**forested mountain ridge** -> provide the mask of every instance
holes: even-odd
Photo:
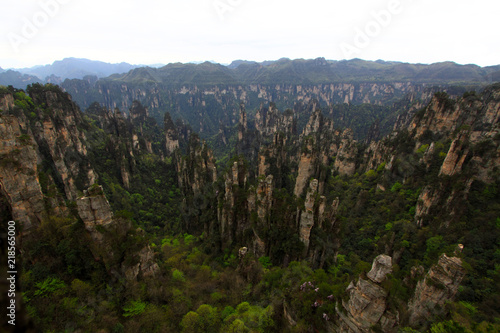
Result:
[[[357,112],[358,122],[370,127],[377,119],[383,123],[393,121],[393,105],[404,99],[421,100],[426,104],[433,92],[444,90],[456,98],[466,91],[480,89],[489,83],[498,81],[499,66],[480,67],[473,65],[460,65],[450,62],[439,63],[428,65],[378,61],[365,61],[358,59],[346,61],[333,61],[319,58],[310,60],[298,59],[294,60],[284,59],[263,62],[237,61],[228,66],[207,62],[199,64],[170,64],[160,68],[140,67],[123,74],[116,74],[100,79],[92,74],[79,79],[70,79],[63,81],[55,75],[43,80],[11,71],[0,74],[0,84],[22,88],[33,82],[46,82],[59,84],[68,92],[81,108],[85,109],[95,102],[112,109],[118,107],[126,113],[136,99],[148,108],[151,116],[161,123],[164,113],[169,112],[173,119],[180,118],[187,122],[204,138],[210,138],[222,128],[231,128],[238,120],[238,106],[241,100],[246,104],[250,118],[261,103],[267,104],[273,102],[281,109],[293,107],[293,103],[315,99],[324,107],[344,103],[353,108],[361,108],[365,105],[378,105],[379,110],[368,116],[364,111]],[[66,59],[51,66],[83,72],[88,69],[84,59]],[[353,128],[355,137],[360,139],[360,128]],[[382,126],[383,135],[388,134],[388,130]],[[92,62],[102,67],[107,64]],[[343,126],[353,126],[349,122]],[[309,115],[304,115],[305,122]]]
[[[132,70],[125,74],[112,75],[105,80],[133,83],[139,80],[148,81],[153,81],[167,85],[230,85],[235,83],[244,85],[259,84],[267,85],[280,84],[302,84],[309,85],[348,82],[387,82],[391,81],[400,82],[429,83],[437,84],[442,83],[450,84],[459,83],[486,82],[491,75],[498,75],[499,66],[480,67],[476,65],[461,65],[451,62],[436,63],[431,65],[378,61],[366,61],[359,59],[337,61],[327,60],[323,58],[311,59],[298,59],[292,60],[284,58],[279,60],[260,63],[256,62],[238,62],[228,66],[207,62],[199,64],[184,64],[178,63],[170,64],[160,68],[141,68]]]
[[[282,109],[293,107],[293,103],[315,99],[324,107],[343,103],[353,106],[365,104],[378,105],[381,109],[377,115],[382,121],[390,115],[393,104],[405,98],[427,102],[433,92],[444,90],[454,96],[460,96],[466,91],[479,89],[498,78],[499,66],[481,67],[473,65],[459,65],[449,62],[426,65],[389,62],[375,62],[356,59],[347,61],[328,61],[322,58],[312,60],[288,59],[260,63],[252,62],[237,62],[233,65],[227,66],[206,62],[198,65],[177,63],[158,68],[138,68],[124,74],[118,74],[105,78],[87,77],[82,80],[66,80],[61,85],[73,98],[83,110],[96,101],[111,109],[118,107],[126,112],[134,100],[138,100],[149,109],[151,115],[160,123],[166,111],[175,119],[180,118],[187,122],[205,139],[218,133],[221,127],[231,127],[238,122],[238,105],[242,100],[248,108],[250,118],[261,103],[267,104],[272,102]],[[374,119],[370,119],[369,127]]]
[[[337,332],[459,329],[485,332],[498,329],[500,291],[498,287],[499,194],[500,88],[497,84],[455,99],[444,93],[429,94],[430,103],[409,104],[408,113],[400,116],[392,133],[379,140],[355,141],[352,130],[338,126],[330,116],[339,110],[309,99],[282,113],[274,102],[251,111],[245,104],[238,104],[234,135],[218,134],[214,141],[227,148],[228,160],[217,162],[210,146],[187,125],[166,114],[161,127],[150,116],[149,109],[137,101],[131,102],[128,114],[94,103],[83,114],[68,95],[55,86],[32,85],[26,92],[2,88],[0,102],[2,212],[5,220],[16,219],[23,234],[23,290],[27,313],[41,329],[68,330],[224,332],[228,331],[303,332],[313,330]],[[301,127],[299,113],[309,117]]]

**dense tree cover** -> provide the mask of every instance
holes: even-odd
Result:
[[[164,142],[161,132],[155,122],[140,123],[142,134],[138,145],[130,140],[136,127],[127,120],[117,117],[111,120],[111,124],[102,121],[102,112],[109,112],[97,105],[93,105],[87,112],[84,119],[88,123],[86,133],[89,145],[88,157],[99,176],[99,181],[104,187],[106,195],[114,211],[119,215],[131,218],[147,231],[155,233],[166,228],[175,229],[178,223],[180,196],[174,162],[171,157],[166,157],[161,153]],[[147,148],[147,142],[151,143],[152,151]]]
[[[251,236],[243,235],[242,240],[222,248],[216,232],[207,228],[217,217],[215,200],[224,189],[223,170],[217,182],[205,186],[183,206],[175,168],[176,157],[163,155],[161,131],[151,123],[141,123],[143,141],[134,146],[129,138],[138,129],[125,121],[108,127],[98,115],[101,110],[96,107],[85,114],[81,125],[88,142],[88,158],[99,175],[99,180],[117,217],[132,220],[145,230],[145,238],[137,237],[141,230],[131,229],[122,243],[111,244],[121,259],[132,260],[133,252],[147,243],[153,250],[161,272],[153,278],[128,280],[94,257],[88,245],[91,241],[76,213],[73,201],[65,203],[72,213],[66,218],[51,217],[23,240],[23,272],[21,281],[24,303],[28,313],[41,331],[95,331],[102,329],[112,332],[293,332],[326,331],[335,325],[335,308],[346,296],[345,290],[349,283],[370,270],[372,258],[381,253],[391,253],[395,262],[393,272],[383,286],[389,293],[389,303],[401,310],[401,325],[408,323],[404,305],[411,298],[416,282],[411,276],[411,269],[420,265],[426,270],[436,263],[441,252],[453,255],[458,242],[466,246],[460,255],[468,270],[455,302],[447,304],[445,314],[431,320],[430,332],[490,332],[500,329],[500,264],[500,202],[500,175],[497,168],[490,173],[491,182],[471,181],[466,198],[455,193],[464,193],[471,169],[454,176],[439,176],[439,169],[450,146],[450,140],[427,133],[418,148],[413,137],[406,130],[384,140],[395,157],[390,171],[384,163],[371,170],[359,168],[354,176],[341,176],[325,166],[324,191],[328,204],[339,198],[339,206],[335,219],[325,221],[321,228],[316,225],[311,232],[311,250],[304,256],[304,246],[297,237],[296,212],[304,207],[304,198],[293,196],[293,179],[282,178],[280,187],[273,190],[273,203],[267,219],[274,226],[264,238],[270,245],[265,255],[257,257],[251,252],[242,257],[237,252]],[[441,207],[452,194],[456,199],[450,208],[459,213],[451,223],[445,210],[436,209],[418,226],[414,218],[419,195],[426,186],[442,189]],[[40,165],[39,177],[43,192],[49,198],[61,195],[50,165]],[[255,176],[236,190],[235,216],[255,221],[255,215],[245,216],[244,207],[250,187],[258,181]],[[22,91],[15,91],[15,104],[28,120],[38,109],[35,100]],[[475,156],[487,157],[493,144],[500,139],[496,137],[468,147]],[[255,167],[235,150],[226,154],[226,171],[239,159],[248,168]],[[124,169],[128,175],[129,183],[124,182]],[[359,155],[355,164],[363,165]],[[434,141],[434,151],[427,151]],[[183,156],[189,166],[190,156]]]

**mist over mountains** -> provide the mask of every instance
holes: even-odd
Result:
[[[459,65],[453,62],[436,63],[431,65],[384,61],[367,61],[358,59],[337,61],[320,58],[306,60],[282,58],[278,60],[258,62],[237,59],[227,66],[207,61],[200,63],[172,63],[158,68],[133,65],[125,63],[112,64],[84,59],[68,58],[49,65],[17,70],[8,70],[0,73],[0,85],[11,85],[15,88],[24,89],[33,82],[59,84],[83,110],[95,102],[112,109],[118,108],[127,114],[134,100],[138,100],[148,108],[151,116],[161,123],[166,112],[170,113],[173,119],[180,119],[191,125],[204,138],[212,137],[224,128],[231,128],[238,120],[237,108],[240,102],[244,102],[249,110],[249,118],[261,104],[274,103],[283,110],[293,107],[295,103],[305,103],[316,99],[321,107],[345,104],[343,108],[335,107],[331,111],[339,125],[353,128],[355,137],[362,139],[373,122],[381,121],[383,134],[387,134],[397,114],[398,104],[404,98],[403,105],[416,99],[428,101],[431,91],[445,90],[454,96],[458,96],[468,90],[478,90],[493,82],[500,80],[500,66]],[[354,118],[341,116],[347,109],[362,120],[354,122]],[[306,117],[299,122],[305,126]]]
[[[45,65],[39,65],[27,68],[10,69],[16,72],[27,75],[34,76],[43,81],[48,81],[48,79],[46,78],[55,77],[62,81],[67,78],[72,79],[74,78],[81,79],[85,76],[90,75],[94,75],[98,77],[105,77],[115,73],[123,73],[135,68],[140,67],[140,65],[133,65],[123,62],[116,64],[109,63],[80,58],[66,58],[62,60],[55,61],[51,64]]]
[[[320,58],[307,60],[283,58],[275,61],[267,61],[259,62],[243,60],[236,60],[226,66],[211,61],[192,63],[172,63],[165,66],[158,64],[148,66],[131,64],[124,62],[116,64],[78,58],[65,58],[52,64],[27,68],[11,69],[0,69],[0,85],[12,85],[17,88],[25,88],[27,84],[36,82],[61,84],[65,79],[82,79],[87,76],[94,76],[108,80],[140,83],[153,82],[171,85],[194,84],[198,85],[209,84],[272,84],[279,83],[312,84],[351,81],[389,81],[393,80],[432,83],[463,83],[468,82],[488,84],[500,78],[500,66],[481,67],[476,65],[460,65],[453,62],[444,62],[427,65],[385,61],[366,61],[358,59],[337,61]]]

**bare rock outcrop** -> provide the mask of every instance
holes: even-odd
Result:
[[[87,150],[85,133],[79,129],[83,121],[79,107],[72,101],[70,96],[62,92],[50,91],[38,91],[31,94],[34,103],[38,105],[45,105],[47,110],[36,110],[36,116],[34,124],[31,128],[34,137],[39,147],[38,151],[41,159],[47,160],[53,167],[57,173],[63,186],[64,195],[70,200],[76,200],[78,191],[76,180],[79,178],[82,186],[89,186],[96,182],[97,176],[87,160]]]
[[[430,213],[431,208],[436,205],[440,198],[440,191],[431,187],[432,186],[426,186],[422,191],[419,196],[415,210],[415,214],[414,218],[416,223],[419,227],[423,226],[424,222],[424,218]]]
[[[238,140],[241,141],[242,141],[244,136],[246,133],[248,129],[247,119],[247,115],[246,113],[244,104],[240,104],[240,116],[238,128]]]
[[[78,191],[95,182],[97,177],[87,158],[86,136],[81,129],[83,121],[81,112],[69,95],[53,87],[45,88],[35,85],[29,91],[30,97],[23,92],[3,95],[0,100],[3,109],[0,118],[0,186],[2,195],[6,197],[13,218],[21,223],[24,231],[28,231],[50,216],[66,216],[67,210],[64,200],[72,201],[76,199]],[[14,103],[15,98],[22,102]]]
[[[217,174],[215,159],[212,152],[208,147],[205,141],[200,141],[199,137],[193,134],[190,138],[186,157],[178,157],[177,162],[177,166],[179,186],[185,194],[190,193],[199,193],[203,186],[216,180]]]
[[[127,238],[127,234],[132,231],[132,224],[127,220],[114,217],[109,203],[104,194],[102,186],[94,185],[84,192],[84,196],[77,200],[77,204],[78,214],[85,224],[85,228],[89,233],[93,241],[89,246],[95,258],[102,260],[115,271],[119,265],[123,275],[129,280],[136,280],[140,274],[144,277],[150,277],[159,272],[159,266],[154,260],[154,253],[148,245],[144,246],[138,253],[127,253],[119,254],[117,249],[112,244],[123,242]],[[134,258],[128,261],[123,261],[123,256]],[[141,233],[141,228],[135,232]]]
[[[85,225],[86,230],[90,233],[93,240],[99,242],[103,242],[103,235],[98,229],[101,227],[106,227],[113,223],[113,214],[109,203],[104,194],[102,186],[94,186],[83,192],[84,196],[76,200],[79,215]]]
[[[170,115],[167,111],[164,117],[164,121],[165,141],[166,139],[165,147],[167,154],[172,154],[178,147],[179,149],[179,136],[176,128],[175,125],[172,120]]]
[[[374,260],[372,265],[372,269],[367,273],[367,277],[374,282],[379,283],[383,282],[388,274],[392,273],[392,257],[385,255],[378,255]]]
[[[239,189],[244,188],[248,177],[244,162],[240,160],[234,162],[232,167],[225,176],[225,186],[223,196],[219,197],[218,219],[220,226],[220,233],[225,244],[233,242],[235,238],[239,238],[248,227],[248,200],[243,201]],[[241,204],[236,208],[236,205],[239,199]]]
[[[337,313],[339,320],[339,332],[373,332],[372,327],[377,326],[384,332],[396,332],[399,321],[399,317],[398,313],[388,309],[387,299],[388,293],[380,284],[392,270],[392,259],[388,256],[384,255],[380,255],[374,259],[371,271],[368,273],[369,281],[360,277],[357,282],[351,282],[346,291],[349,296],[348,301],[342,301],[343,310],[337,308]]]
[[[419,281],[415,290],[415,294],[408,304],[410,316],[409,321],[410,325],[414,327],[421,326],[428,322],[432,317],[441,313],[442,309],[446,302],[453,300],[457,292],[461,282],[465,275],[466,271],[462,264],[461,258],[455,257],[449,257],[442,253],[437,264],[430,269],[423,280]]]
[[[154,260],[154,253],[149,246],[146,246],[140,250],[136,257],[138,262],[135,264],[130,266],[125,263],[126,262],[122,263],[122,270],[126,278],[130,281],[136,280],[140,274],[143,278],[152,277],[159,273],[160,269],[158,265]]]
[[[315,194],[317,193],[318,185],[318,179],[313,179],[310,183],[309,188],[306,195],[306,199],[304,203],[304,210],[300,212],[299,229],[299,236],[300,240],[304,243],[305,247],[304,248],[306,252],[309,247],[311,230],[314,225],[314,216]]]
[[[302,195],[308,180],[313,176],[315,170],[315,166],[316,160],[315,156],[312,152],[313,146],[313,140],[311,139],[305,144],[305,148],[302,153],[299,160],[298,169],[294,191],[295,196],[299,196]]]
[[[292,112],[284,112],[283,114],[279,112],[274,103],[270,103],[269,107],[265,108],[262,104],[255,116],[255,128],[261,137],[270,137],[274,136],[274,134],[279,132],[290,133],[294,132],[295,124]],[[244,124],[246,121],[246,112],[245,117],[241,119],[240,123],[244,126]]]
[[[0,97],[0,109],[1,111],[5,111],[8,110],[14,106],[14,98],[12,94],[7,94]]]
[[[441,167],[439,175],[453,176],[454,175],[461,172],[464,163],[469,153],[469,149],[466,146],[467,138],[464,133],[452,142],[451,146]]]
[[[257,187],[250,187],[247,201],[248,205],[248,209],[250,216],[256,213],[256,221],[253,219],[252,229],[254,237],[253,244],[253,252],[258,256],[265,255],[266,244],[262,239],[264,235],[259,235],[258,230],[268,230],[270,226],[270,217],[273,200],[273,176],[269,174],[266,178],[262,177],[259,177]],[[257,225],[257,229],[253,227]]]
[[[269,175],[264,179],[260,179],[256,190],[257,206],[257,216],[261,222],[265,222],[266,216],[270,211],[272,205],[273,191],[273,176]]]
[[[32,137],[26,134],[22,134],[20,124],[17,118],[12,116],[0,116],[0,193],[5,196],[10,207],[13,219],[22,225],[24,231],[27,231],[36,226],[43,220],[45,208],[44,197],[39,182],[37,171],[37,146]]]
[[[319,133],[322,127],[324,120],[323,116],[320,110],[316,109],[311,115],[308,122],[305,127],[302,134],[302,137],[306,137],[312,134],[316,134]]]
[[[358,151],[357,147],[356,142],[353,138],[353,133],[351,129],[346,129],[342,134],[341,142],[338,151],[337,155],[335,160],[334,167],[340,174],[350,176],[354,174],[356,169],[356,158]]]
[[[141,131],[142,129],[142,125],[147,119],[149,117],[149,113],[146,107],[143,106],[139,101],[135,100],[134,100],[130,108],[129,112],[129,116],[132,123],[138,126]]]

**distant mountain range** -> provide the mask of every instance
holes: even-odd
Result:
[[[140,65],[133,65],[124,62],[117,64],[112,64],[104,62],[85,59],[73,58],[66,58],[62,60],[56,61],[51,65],[39,66],[28,68],[17,69],[15,70],[23,74],[34,75],[41,79],[45,79],[46,77],[55,76],[60,78],[63,80],[67,78],[71,79],[76,78],[81,79],[88,75],[94,75],[98,77],[105,77],[117,73],[123,73],[135,68],[140,67]]]
[[[428,65],[395,62],[355,60],[333,61],[320,58],[309,60],[300,59],[292,60],[284,58],[276,61],[256,62],[239,60],[235,61],[228,66],[206,62],[199,64],[170,64],[160,68],[137,68],[123,74],[116,74],[104,79],[129,83],[160,83],[166,85],[203,85],[226,84],[323,84],[345,82],[386,82],[391,81],[421,83],[445,83],[449,84],[458,83],[485,83],[498,80],[500,76],[500,66],[481,67],[474,65],[461,65],[451,62],[445,62]]]
[[[389,81],[431,83],[488,83],[500,80],[500,65],[485,67],[473,65],[461,65],[451,62],[434,63],[430,65],[380,61],[366,61],[358,59],[337,61],[327,60],[320,58],[308,60],[300,59],[292,60],[285,58],[274,61],[257,62],[242,60],[237,60],[226,66],[212,62],[194,63],[174,63],[164,66],[158,64],[151,67],[126,63],[113,64],[85,59],[67,58],[49,65],[18,69],[0,70],[0,85],[12,85],[18,88],[24,88],[33,82],[61,84],[65,79],[82,79],[87,76],[93,76],[107,80],[131,83],[159,83],[170,86],[183,85],[246,84],[320,84],[342,82],[385,82]]]
[[[369,125],[358,129],[350,123],[344,125],[351,127],[360,138],[367,133],[371,124],[377,119],[385,119],[389,115],[397,116],[398,103],[406,105],[417,100],[428,101],[434,91],[445,91],[454,96],[460,96],[467,91],[479,91],[490,83],[500,81],[500,66],[481,67],[474,65],[461,65],[451,62],[446,62],[429,65],[394,62],[354,60],[334,61],[321,58],[307,60],[301,59],[292,60],[284,58],[276,61],[257,62],[237,60],[226,66],[209,62],[198,64],[172,63],[160,68],[143,67],[133,69],[126,73],[112,75],[104,78],[68,79],[61,83],[62,88],[71,95],[74,101],[84,110],[95,102],[112,110],[118,108],[126,114],[136,99],[141,102],[158,123],[162,123],[166,112],[174,119],[182,119],[203,137],[207,138],[217,134],[222,126],[231,127],[239,120],[238,109],[241,101],[245,104],[250,116],[263,104],[273,103],[280,109],[301,107],[297,104],[318,100],[318,106],[327,107],[333,105],[346,104],[345,109],[332,111],[337,113],[354,112],[352,108],[359,108],[360,119],[369,117],[370,121],[363,119],[362,123]],[[382,132],[387,133],[391,126],[385,126],[391,122],[381,122]],[[370,104],[369,108],[363,109],[360,104]],[[382,109],[373,111],[373,104]],[[305,117],[299,121],[306,121]]]
[[[11,69],[5,70],[0,68],[0,85],[12,85],[17,88],[25,88],[27,84],[36,82],[61,84],[65,79],[82,79],[87,76],[95,76],[98,78],[106,77],[116,73],[124,73],[144,65],[133,65],[124,62],[117,64],[111,64],[106,62],[75,58],[66,58],[49,65],[37,66],[27,68]]]
[[[46,80],[42,80],[35,76],[31,75],[23,74],[17,71],[11,70],[2,70],[0,73],[0,85],[7,86],[11,85],[16,88],[25,89],[27,85],[37,82],[44,83],[49,82]]]

